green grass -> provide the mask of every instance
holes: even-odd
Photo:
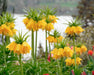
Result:
[[[41,3],[38,5],[45,6],[50,6],[48,7],[52,6],[56,6],[59,5],[61,7],[66,7],[73,8],[77,7],[78,3],[76,2],[68,2],[64,3],[66,2],[62,3],[64,2],[60,3],[55,3],[49,2],[51,3]]]
[[[63,7],[68,7],[72,8],[77,7],[78,3],[75,3],[69,2],[67,3],[61,3],[60,6]]]

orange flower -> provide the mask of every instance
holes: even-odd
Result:
[[[52,23],[56,23],[57,21],[56,22],[57,18],[55,15],[49,15],[49,19]]]
[[[59,44],[62,40],[63,38],[64,37],[60,36],[59,37],[54,39],[54,42],[57,43],[57,40]]]
[[[27,42],[23,42],[22,46],[22,50],[21,53],[23,54],[30,53],[31,48]]]
[[[15,50],[17,44],[13,41],[12,43],[11,43],[7,46],[5,47],[7,48],[11,51]]]
[[[25,54],[30,53],[31,48],[27,42],[23,42],[22,44],[18,44],[14,42],[11,43],[7,46],[5,47],[7,48],[11,51],[15,51],[13,52],[19,54],[17,55],[21,54]]]
[[[17,44],[15,50],[14,48],[14,53],[17,53],[18,55],[21,54],[22,49],[22,45],[21,44]]]
[[[52,31],[50,30],[54,29],[54,25],[52,23],[48,23],[45,28],[47,31]]]
[[[54,37],[52,36],[48,36],[47,39],[49,42],[49,43],[53,43],[54,41]]]
[[[23,21],[25,25],[27,25],[29,21],[28,17],[27,19],[26,17]]]

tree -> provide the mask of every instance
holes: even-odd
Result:
[[[90,25],[90,24],[94,25],[94,15],[93,17],[94,13],[94,0],[81,0],[79,3],[78,8],[77,6],[78,10],[78,16],[83,19],[81,20],[86,23],[85,24],[84,26],[86,27]]]
[[[7,0],[0,0],[0,14],[1,16],[2,12],[6,12],[7,8]]]

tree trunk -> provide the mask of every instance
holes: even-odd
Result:
[[[4,12],[6,12],[7,8],[7,0],[0,0],[0,15]]]

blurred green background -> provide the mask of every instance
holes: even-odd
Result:
[[[15,12],[16,13],[20,13],[21,14],[25,12],[22,10],[29,8],[43,8],[49,6],[47,7],[53,8],[53,7],[57,9],[57,15],[70,15],[77,14],[77,9],[76,8],[78,4],[78,2],[81,0],[7,0],[8,6],[7,10],[10,12],[12,12],[14,8]]]

